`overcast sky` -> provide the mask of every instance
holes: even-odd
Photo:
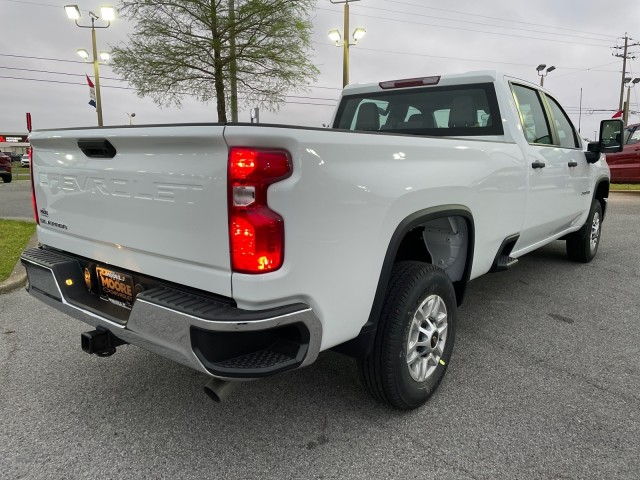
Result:
[[[432,0],[361,0],[351,4],[351,30],[359,25],[366,28],[367,36],[351,49],[351,84],[488,69],[497,69],[526,80],[539,82],[535,67],[541,63],[557,67],[545,80],[545,85],[567,109],[577,128],[579,121],[580,90],[583,92],[581,130],[582,136],[592,138],[600,120],[611,117],[619,102],[622,59],[611,55],[622,51],[611,48],[622,45],[625,33],[640,40],[640,6],[633,2],[613,5],[599,0],[533,0],[513,2],[498,0],[439,2]],[[87,104],[89,95],[84,74],[93,75],[92,64],[80,62],[75,52],[79,48],[91,49],[90,30],[77,28],[66,16],[62,6],[75,0],[0,0],[1,35],[0,40],[0,133],[25,132],[25,112],[31,112],[35,129],[97,125],[95,109]],[[331,4],[329,0],[318,0],[313,17],[313,57],[321,72],[317,82],[305,92],[292,93],[278,113],[261,111],[261,122],[317,126],[329,122],[342,82],[342,51],[327,40],[327,30],[342,26],[343,6]],[[108,66],[101,66],[104,125],[128,124],[128,113],[136,113],[134,124],[212,122],[217,120],[215,104],[205,105],[186,100],[182,109],[157,107],[150,99],[140,99],[126,82],[119,81]],[[103,51],[126,40],[134,25],[118,18],[109,29],[98,30],[98,48]],[[97,11],[109,1],[77,0],[86,22],[89,10]],[[628,76],[640,75],[637,59],[627,63]],[[639,91],[631,90],[631,110],[637,110]],[[250,121],[247,110],[239,112],[240,121]],[[632,113],[629,123],[640,122],[640,117]],[[640,52],[640,46],[629,50]]]

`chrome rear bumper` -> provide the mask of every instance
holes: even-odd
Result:
[[[22,252],[21,260],[27,271],[29,282],[27,289],[31,295],[54,308],[89,325],[106,329],[118,338],[214,377],[222,379],[243,379],[258,378],[309,365],[315,361],[319,352],[322,333],[321,323],[311,308],[301,303],[260,311],[250,311],[237,308],[232,301],[221,301],[195,292],[157,284],[137,295],[130,311],[112,304],[89,292],[84,283],[83,260],[58,251],[35,247]]]

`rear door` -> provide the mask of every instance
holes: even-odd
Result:
[[[528,86],[512,83],[511,88],[517,105],[524,134],[529,145],[526,151],[526,165],[528,172],[528,191],[526,204],[524,225],[518,243],[518,250],[533,246],[566,229],[573,217],[573,209],[568,206],[566,201],[569,189],[568,172],[570,158],[567,153],[553,144],[552,129],[541,92]]]
[[[566,208],[570,216],[570,227],[584,221],[584,215],[589,209],[593,197],[591,171],[593,167],[588,163],[576,130],[560,105],[553,97],[543,93],[543,98],[546,102],[547,112],[551,120],[550,124],[552,128],[553,143],[559,156],[561,156],[565,163],[564,167],[567,177],[568,186],[566,200]]]

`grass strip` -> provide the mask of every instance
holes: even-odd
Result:
[[[611,184],[610,187],[610,191],[619,191],[636,190],[640,190],[640,184]]]
[[[10,275],[22,252],[35,231],[36,225],[33,223],[11,220],[6,220],[0,219],[0,282],[6,280]]]

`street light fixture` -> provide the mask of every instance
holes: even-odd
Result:
[[[74,21],[76,25],[81,28],[91,28],[92,32],[92,46],[96,99],[96,109],[98,122],[98,126],[103,126],[102,104],[101,99],[99,73],[98,65],[100,58],[103,62],[108,60],[110,56],[107,52],[101,52],[99,58],[96,43],[96,28],[109,28],[111,21],[115,19],[115,11],[113,7],[109,6],[102,6],[100,10],[101,17],[90,11],[89,14],[92,25],[81,25],[78,21],[81,17],[81,13],[78,5],[66,5],[64,8],[69,19]],[[76,52],[87,61],[89,57],[88,51],[81,49]],[[107,25],[99,26],[95,26],[95,21],[100,19],[107,22]]]
[[[115,20],[115,9],[111,6],[103,6],[99,8],[101,9],[101,15],[103,20],[109,22]]]
[[[357,42],[365,36],[366,31],[363,27],[358,27],[352,32],[353,44],[349,38],[349,3],[360,0],[329,0],[333,4],[344,3],[344,26],[342,34],[341,36],[339,29],[333,29],[328,32],[328,35],[331,41],[335,42],[337,48],[338,47],[343,46],[343,88],[349,83],[349,47],[357,44]],[[341,39],[344,38],[341,44]]]
[[[356,43],[366,35],[366,30],[362,27],[357,27],[354,31],[352,35]]]
[[[544,77],[545,77],[551,72],[555,70],[556,68],[555,66],[551,66],[547,68],[545,64],[541,64],[536,67],[537,72],[540,77],[540,86],[544,86]],[[546,71],[545,70],[546,67]]]
[[[333,29],[328,32],[328,36],[330,40],[336,43],[336,46],[339,46],[339,43],[341,39],[342,38],[339,30],[337,29]]]
[[[77,5],[68,5],[64,7],[67,15],[69,19],[74,20],[78,20],[81,16],[80,10],[79,9]]]

